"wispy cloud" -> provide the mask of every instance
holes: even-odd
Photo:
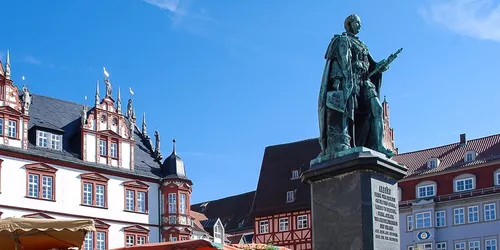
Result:
[[[24,57],[24,61],[27,63],[38,65],[42,65],[42,64],[41,60],[38,59],[30,55]]]
[[[435,0],[429,7],[421,9],[420,13],[424,19],[432,23],[435,23],[461,35],[473,37],[480,39],[489,40],[500,42],[500,4],[495,3],[491,0],[457,0],[439,1]]]

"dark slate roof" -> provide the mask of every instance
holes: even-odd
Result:
[[[500,134],[499,134],[489,136],[468,141],[464,144],[462,144],[458,141],[454,143],[437,147],[425,149],[417,151],[404,153],[396,155],[392,159],[404,165],[408,168],[408,172],[406,178],[413,177],[450,170],[469,167],[475,165],[491,161],[500,159]],[[433,169],[427,169],[427,161],[432,158],[438,158],[440,162],[438,167]],[[477,155],[475,161],[469,162],[464,162],[465,154],[467,151],[474,151]]]
[[[255,194],[255,191],[249,192],[216,200],[199,203],[191,205],[191,210],[194,211],[205,214],[207,218],[213,219],[219,218],[224,226],[226,233],[229,233],[250,228],[253,228],[253,219],[250,214]]]
[[[278,212],[285,212],[310,208],[310,188],[308,184],[302,183],[300,179],[291,180],[293,170],[299,170],[299,174],[309,168],[310,161],[319,155],[320,149],[318,139],[308,139],[306,140],[284,144],[269,146],[265,148],[255,199],[253,214],[256,216],[271,214]],[[286,203],[286,192],[296,190],[296,198],[294,202]]]
[[[82,104],[75,103],[35,94],[31,94],[32,100],[29,113],[30,117],[28,128],[30,129],[28,138],[29,141],[28,150],[2,145],[0,145],[0,149],[15,152],[54,159],[87,166],[92,167],[99,171],[100,169],[146,177],[159,178],[160,174],[160,166],[153,156],[152,152],[141,135],[137,126],[134,132],[136,145],[134,150],[135,156],[135,169],[133,170],[108,166],[104,164],[100,164],[83,161],[81,155],[81,136],[80,132]],[[31,129],[36,127],[40,127],[63,133],[63,150],[60,151],[36,147],[36,137],[30,135],[35,135]]]
[[[174,142],[173,150],[169,157],[167,157],[161,166],[161,170],[162,178],[169,179],[173,178],[176,179],[181,179],[186,180],[191,184],[192,184],[191,180],[187,177],[186,172],[186,171],[183,160],[177,155],[175,148],[175,139]]]

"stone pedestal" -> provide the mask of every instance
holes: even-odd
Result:
[[[350,149],[336,158],[319,162],[313,160],[309,170],[303,173],[302,181],[310,184],[311,190],[313,250],[329,250],[333,249],[340,250],[362,250],[367,249],[400,250],[400,229],[398,205],[398,192],[397,181],[401,179],[406,175],[407,169],[380,153],[363,147]]]

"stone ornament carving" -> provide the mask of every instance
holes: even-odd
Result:
[[[31,101],[31,96],[30,96],[28,88],[25,85],[22,90],[23,90],[23,94],[24,93],[22,97],[23,107],[25,112],[28,112],[30,107]]]
[[[368,48],[357,36],[361,27],[360,17],[354,14],[346,18],[344,23],[345,33],[334,35],[327,49],[325,56],[326,61],[320,87],[318,102],[319,138],[321,153],[311,164],[318,163],[336,157],[339,153],[355,147],[366,147],[382,153],[390,158],[395,154],[383,145],[383,121],[382,106],[379,99],[382,80],[382,73],[388,70],[390,63],[395,59],[402,49],[381,61],[375,61],[369,52]]]

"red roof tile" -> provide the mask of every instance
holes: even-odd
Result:
[[[404,153],[394,156],[392,159],[404,165],[408,168],[408,172],[405,178],[428,174],[454,169],[467,167],[497,159],[500,159],[500,134],[498,134],[467,141],[464,145],[459,142],[451,144],[412,152]],[[467,151],[473,151],[477,154],[475,160],[471,162],[464,162],[465,154]],[[436,168],[431,169],[427,168],[427,161],[432,158],[438,158],[440,163]]]

